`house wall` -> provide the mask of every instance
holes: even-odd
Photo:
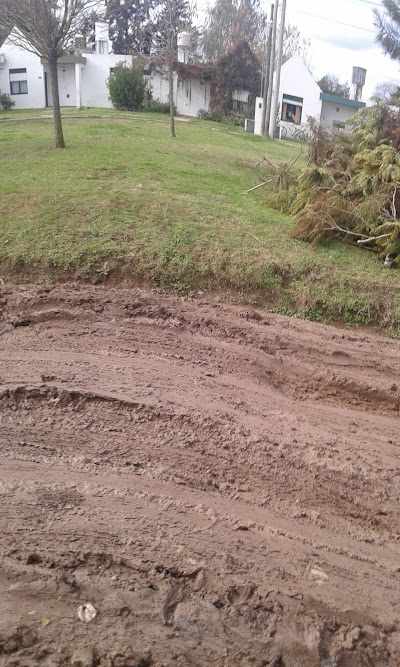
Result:
[[[168,102],[169,96],[169,83],[167,71],[162,73],[157,71],[152,71],[151,75],[147,77],[147,83],[152,92],[154,99],[159,101],[163,103]]]
[[[50,80],[48,66],[42,65],[38,56],[25,51],[6,40],[0,50],[5,56],[5,62],[0,65],[0,91],[10,94],[9,69],[27,68],[28,94],[12,95],[16,108],[46,108],[45,73],[48,79],[48,91],[47,100],[50,107],[52,103]],[[91,53],[85,55],[86,63],[81,69],[81,106],[87,107],[112,108],[108,95],[107,81],[111,69],[121,62],[131,65],[133,56]],[[174,73],[174,100],[178,113],[195,117],[200,109],[209,109],[211,89],[210,83],[192,79],[178,81],[178,75]],[[77,106],[76,89],[76,76],[75,63],[59,64],[58,71],[60,102],[62,107],[73,107]],[[169,98],[168,75],[154,72],[149,77],[145,77],[153,92],[154,99],[167,103]]]
[[[45,87],[43,66],[41,65],[39,57],[15,46],[7,39],[0,48],[0,53],[4,54],[5,58],[5,62],[0,65],[0,92],[8,94],[15,103],[15,108],[24,109],[45,107]],[[27,68],[28,94],[11,95],[10,88],[10,80],[9,69]]]
[[[282,66],[279,99],[279,104],[278,115],[281,117],[283,101],[283,95],[293,96],[303,99],[301,121],[301,125],[305,125],[310,116],[315,118],[319,121],[321,113],[320,89],[307,68],[298,56],[294,56]],[[262,98],[256,98],[255,129],[255,134],[261,135],[262,106],[263,102]],[[285,135],[289,137],[299,129],[299,125],[295,123],[290,123],[281,121],[280,125],[284,127],[286,131]]]
[[[179,114],[195,117],[200,109],[204,109],[208,110],[210,102],[211,92],[211,86],[209,81],[203,83],[194,79],[179,80],[177,74],[174,72],[174,103]],[[151,88],[154,99],[164,103],[169,102],[169,82],[167,72],[153,72],[150,76],[146,77],[148,85]]]
[[[211,90],[210,82],[202,82],[193,79],[179,80],[175,77],[174,85],[175,91],[175,103],[179,114],[195,117],[200,109],[204,109],[208,110],[210,102]]]
[[[335,120],[345,122],[357,113],[358,109],[356,108],[325,101],[322,101],[321,120],[321,127],[326,130],[331,131],[333,130],[333,121]]]
[[[321,111],[320,89],[305,65],[298,56],[294,56],[282,66],[279,99],[279,116],[282,111],[282,104],[283,94],[303,98],[303,103],[301,123],[306,124],[309,117],[320,119]],[[286,128],[292,123],[285,123]]]
[[[110,69],[123,62],[129,65],[132,63],[132,56],[128,56],[111,54],[94,54],[85,54],[86,64],[82,69],[81,74],[81,106],[88,107],[111,108],[112,104],[108,96],[108,89],[106,82],[110,74]]]

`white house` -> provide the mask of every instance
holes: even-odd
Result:
[[[282,66],[279,94],[279,103],[278,118],[279,132],[281,136],[296,136],[299,129],[306,126],[308,118],[315,118],[325,130],[330,131],[344,130],[348,119],[355,114],[358,109],[365,107],[366,103],[323,93],[310,72],[299,56],[295,55]],[[255,126],[255,133],[261,135],[263,99],[257,98],[256,103]]]
[[[131,65],[133,56],[117,55],[112,53],[107,24],[97,24],[95,42],[91,48],[74,48],[58,60],[58,78],[61,107],[91,107],[108,108],[113,107],[108,96],[107,80],[114,67],[121,62]],[[45,60],[15,44],[15,39],[7,38],[0,48],[0,92],[9,94],[17,109],[44,108],[52,106],[52,99],[49,70]],[[208,109],[211,95],[211,83],[205,76],[180,77],[174,72],[174,102],[178,113],[195,117],[200,109]],[[168,74],[161,67],[149,69],[145,77],[155,99],[165,102],[169,100]],[[180,47],[179,58],[184,64],[187,60],[187,50]],[[186,67],[190,70],[189,63]]]

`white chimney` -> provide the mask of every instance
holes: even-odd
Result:
[[[103,21],[97,21],[95,24],[95,49],[96,53],[103,54],[109,54],[109,26],[107,22]]]
[[[181,32],[178,36],[177,42],[178,48],[178,62],[189,63],[190,45],[191,38],[190,33],[186,32]]]

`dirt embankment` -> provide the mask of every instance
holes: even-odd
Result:
[[[72,286],[3,288],[0,297],[0,492],[1,514],[0,555],[0,665],[26,667],[33,665],[89,667],[155,666],[398,667],[400,663],[400,578],[399,413],[400,401],[399,342],[253,311],[163,296],[151,292]],[[90,602],[99,613],[89,624],[78,618],[78,607]]]

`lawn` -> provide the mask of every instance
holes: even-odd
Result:
[[[271,307],[278,311],[316,319],[375,325],[398,331],[400,304],[397,272],[385,271],[373,254],[337,244],[315,247],[290,239],[292,220],[267,207],[264,187],[247,194],[242,193],[260,182],[261,174],[256,166],[264,154],[274,161],[287,160],[298,154],[299,145],[288,142],[271,142],[246,134],[239,128],[197,121],[177,122],[177,140],[170,139],[167,118],[151,114],[121,114],[107,110],[91,110],[91,114],[71,110],[65,116],[64,127],[68,148],[64,151],[52,149],[52,123],[48,120],[2,122],[1,118],[40,115],[43,111],[0,114],[0,256],[3,276],[48,280],[63,275],[97,277],[102,280],[117,280],[122,277],[172,289],[179,293],[190,293],[199,290],[219,290],[223,297]],[[82,115],[82,121],[67,116],[77,113]],[[96,117],[105,113],[115,118],[103,119]]]

